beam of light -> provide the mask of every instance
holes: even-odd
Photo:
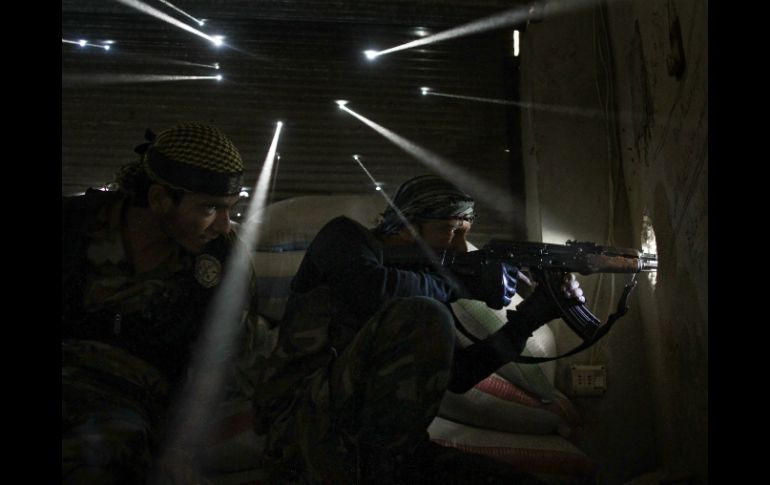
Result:
[[[145,54],[140,54],[123,51],[119,54],[125,58],[142,65],[143,67],[154,63],[166,65],[175,65],[199,67],[203,67],[209,69],[220,70],[221,66],[218,62],[210,64],[197,63],[178,59],[167,58],[163,57],[149,56]]]
[[[137,0],[116,0],[119,2],[155,17],[166,22],[206,39],[216,45],[221,45],[222,41],[215,38],[220,36],[210,36],[185,24],[178,20],[144,3]]]
[[[268,204],[272,202],[274,198],[275,187],[277,183],[277,173],[279,168],[281,157],[280,153],[276,153],[274,167],[271,178],[271,184],[269,194],[267,201]]]
[[[125,74],[106,74],[88,75],[79,74],[75,75],[63,75],[62,80],[63,84],[70,85],[130,84],[135,83],[147,83],[177,81],[206,80],[221,80],[221,75],[213,76],[190,76],[168,75]]]
[[[427,95],[489,103],[495,104],[517,106],[526,109],[533,109],[594,119],[613,119],[617,121],[634,119],[641,120],[641,115],[635,115],[631,112],[627,111],[620,111],[615,114],[610,114],[599,110],[566,106],[562,106],[539,103],[522,102],[500,99],[470,96],[461,95],[437,92],[430,88],[422,87],[420,89],[422,95]]]
[[[385,199],[392,208],[397,209],[392,203],[389,197],[382,190],[380,185],[374,178],[368,170],[364,166],[360,159],[360,155],[354,154],[353,158],[358,164],[362,169],[371,181],[376,191],[380,191]],[[403,217],[397,210],[397,213],[401,216],[403,221]]]
[[[85,40],[76,41],[64,39],[62,37],[62,43],[75,44],[81,47],[85,47],[87,46],[100,48],[106,50],[110,50],[110,44],[114,44],[114,41],[107,41],[103,44],[96,44],[90,43]]]
[[[238,234],[243,244],[235,244],[228,260],[223,267],[227,269],[206,313],[199,340],[191,357],[192,378],[175,401],[171,416],[169,440],[162,454],[172,453],[176,449],[188,450],[194,457],[205,443],[216,409],[223,392],[230,358],[238,351],[237,346],[243,331],[248,301],[248,290],[251,279],[251,266],[250,253],[258,238],[259,226],[254,219],[250,220],[248,216],[264,208],[267,189],[282,125],[279,121],[247,211],[247,217]]]
[[[276,129],[273,140],[264,163],[255,189],[253,192],[253,196],[247,216],[256,216],[266,205],[272,170],[277,156],[277,147],[278,141],[283,125],[282,121],[276,122]],[[252,217],[251,224],[247,227],[252,227],[255,234],[252,241],[256,244],[256,229],[258,226],[258,220],[254,217]],[[248,247],[257,247],[254,244]]]
[[[340,108],[374,130],[381,135],[428,167],[467,192],[474,195],[479,200],[483,201],[499,213],[506,222],[513,222],[513,209],[521,209],[520,204],[506,192],[492,186],[465,170],[456,166],[451,162],[405,138],[353,111],[345,105],[340,105]]]
[[[545,17],[554,16],[601,4],[602,0],[549,0],[544,2],[534,2],[529,5],[520,6],[447,30],[413,41],[380,51],[366,51],[367,58],[371,60],[377,57],[399,51],[452,39],[505,27],[522,24],[530,20],[541,20]],[[631,0],[607,0],[617,2]]]
[[[220,69],[219,64],[220,63],[215,63],[210,65],[208,64],[195,63],[193,62],[178,60],[170,60],[171,63],[182,65],[188,65],[192,66],[208,68],[218,70]]]
[[[394,204],[392,200],[381,188],[369,171],[363,164],[360,159],[360,155],[353,155],[353,158],[371,181],[375,188],[375,190],[379,192],[386,202],[394,211],[404,226],[405,227],[409,228],[411,234],[422,248],[426,255],[432,255],[432,252],[428,250],[427,244],[410,224],[398,207]]]
[[[158,0],[162,3],[177,11],[195,22],[200,26],[203,26],[205,22],[201,19],[197,19],[184,11],[175,6],[166,0]]]

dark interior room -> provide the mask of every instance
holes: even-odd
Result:
[[[425,173],[444,177],[475,198],[475,217],[467,241],[471,250],[495,241],[528,241],[558,245],[581,241],[657,255],[656,271],[577,274],[588,308],[603,323],[615,312],[627,284],[635,284],[625,316],[599,341],[574,355],[538,364],[509,362],[464,394],[447,393],[427,431],[435,444],[490,457],[551,484],[641,485],[708,484],[708,0],[137,0],[62,0],[62,198],[115,190],[116,172],[140,157],[135,150],[150,130],[156,134],[182,123],[201,123],[222,130],[237,148],[243,161],[242,188],[229,216],[234,232],[256,233],[247,243],[255,277],[259,318],[250,330],[248,365],[254,370],[275,347],[291,281],[312,239],[327,221],[342,214],[372,228],[402,182]],[[273,484],[265,468],[265,440],[253,418],[254,391],[229,391],[213,408],[196,460],[202,476],[213,485]],[[534,332],[522,355],[544,357],[562,355],[584,342],[566,322],[556,318]],[[488,310],[498,321],[477,324],[485,336],[505,323],[505,310]],[[476,321],[476,306],[451,304],[456,319]],[[525,296],[517,293],[511,309]]]

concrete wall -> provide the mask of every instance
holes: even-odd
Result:
[[[609,390],[602,398],[573,398],[586,420],[582,448],[601,465],[600,484],[657,483],[662,478],[707,483],[708,389],[708,196],[707,1],[636,0],[631,2],[615,2],[558,15],[547,2],[542,22],[531,23],[521,36],[521,96],[533,106],[522,111],[523,146],[527,199],[527,227],[529,239],[563,243],[567,239],[588,240],[616,246],[641,248],[646,220],[655,232],[660,269],[654,280],[644,274],[631,300],[631,310],[601,342],[587,351],[558,363],[557,386],[570,393],[569,365],[576,363],[606,364]],[[603,321],[613,309],[626,277],[596,276],[580,277],[589,297],[589,305]],[[563,349],[579,343],[565,326],[552,324]]]

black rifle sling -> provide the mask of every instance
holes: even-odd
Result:
[[[593,338],[584,340],[582,344],[579,345],[572,350],[562,355],[554,357],[535,357],[519,355],[511,359],[513,362],[536,364],[555,360],[573,355],[582,351],[590,347],[600,340],[603,336],[607,334],[616,321],[626,314],[628,310],[628,299],[631,292],[637,285],[636,274],[634,274],[630,282],[625,287],[618,302],[616,312],[610,316],[604,325],[600,325],[593,337]]]

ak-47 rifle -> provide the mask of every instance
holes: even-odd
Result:
[[[607,332],[614,322],[628,311],[628,297],[637,284],[636,276],[639,272],[657,271],[657,256],[637,250],[604,246],[591,242],[568,241],[565,245],[524,241],[491,240],[479,250],[462,253],[450,251],[439,251],[430,260],[433,264],[437,263],[459,276],[473,275],[484,264],[504,262],[530,273],[538,285],[544,285],[549,296],[558,307],[560,316],[571,329],[584,340],[584,344],[565,355],[570,355],[586,348]],[[633,274],[630,282],[626,285],[618,303],[617,309],[604,325],[582,304],[566,307],[560,305],[556,292],[561,290],[553,282],[566,273],[578,273],[584,275],[599,273],[622,273]],[[407,250],[386,251],[386,261],[396,265],[414,263],[414,249],[409,257]]]

